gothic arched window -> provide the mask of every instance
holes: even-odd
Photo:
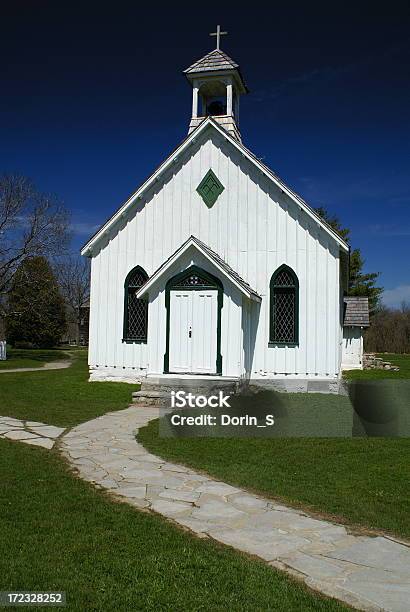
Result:
[[[136,293],[148,279],[148,275],[141,267],[137,266],[129,272],[125,280],[124,289],[124,318],[123,341],[133,341],[146,342],[147,338],[148,312],[148,302],[144,300],[136,298]]]
[[[298,343],[298,303],[299,285],[297,277],[293,270],[284,264],[276,270],[271,279],[270,286],[270,334],[269,338],[270,342],[277,344],[294,345]]]

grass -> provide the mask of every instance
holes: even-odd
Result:
[[[343,605],[315,594],[265,564],[211,541],[199,540],[154,515],[139,512],[126,505],[115,502],[107,495],[73,476],[57,453],[0,439],[0,590],[66,590],[69,610],[233,610],[333,611],[346,609]],[[386,530],[406,537],[410,535],[408,513],[409,501],[407,489],[410,442],[404,439],[191,439],[159,438],[157,420],[140,431],[140,440],[154,453],[207,472],[224,480],[290,503],[333,515],[352,523]],[[3,373],[0,379],[0,414],[70,426],[128,405],[134,386],[120,383],[89,383],[85,351],[73,351],[73,365],[66,370],[25,373]],[[299,396],[288,396],[303,409],[308,401],[319,406],[330,399],[325,396]],[[332,398],[332,414],[344,399]]]
[[[10,373],[1,373],[0,378],[0,415],[37,421],[64,427],[68,427],[91,419],[104,414],[109,411],[117,410],[127,407],[131,401],[131,393],[138,387],[124,383],[88,383],[87,354],[86,350],[72,351],[73,363],[69,368],[55,371]]]
[[[159,420],[151,422],[139,431],[138,439],[151,452],[173,462],[177,462],[205,472],[224,481],[290,504],[323,514],[352,525],[381,530],[410,538],[410,517],[408,511],[410,500],[408,485],[410,458],[410,439],[348,438],[249,438],[245,439],[231,438],[173,438],[161,437],[159,433]],[[310,397],[303,396],[307,403]]]
[[[394,354],[384,353],[377,355],[382,358],[382,359],[400,367],[400,370],[397,372],[389,370],[380,369],[360,370],[348,370],[343,373],[343,377],[349,380],[370,380],[393,379],[410,379],[410,354]]]
[[[20,368],[42,367],[45,363],[63,359],[68,357],[62,350],[44,349],[16,349],[7,347],[7,359],[0,361],[0,370]]]
[[[279,610],[293,612],[334,612],[348,609],[336,601],[321,597],[263,563],[211,541],[200,540],[166,522],[158,516],[137,511],[127,505],[114,502],[105,494],[71,475],[56,453],[0,439],[0,530],[0,590],[66,591],[69,611],[123,610],[166,611],[211,611],[228,610],[232,611]]]

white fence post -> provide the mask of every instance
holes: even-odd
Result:
[[[7,356],[6,345],[6,341],[0,341],[0,360],[6,360]]]

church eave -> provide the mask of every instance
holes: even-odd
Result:
[[[220,126],[210,117],[206,117],[188,136],[166,159],[157,169],[116,212],[90,239],[81,249],[81,255],[92,256],[92,250],[98,241],[108,234],[113,226],[126,215],[131,206],[143,196],[144,192],[150,188],[172,164],[176,163],[181,155],[190,145],[194,143],[201,133],[210,127],[214,129],[235,147],[265,175],[303,210],[339,244],[344,251],[349,252],[349,245],[329,226],[323,220],[303,199],[291,189],[251,152]]]

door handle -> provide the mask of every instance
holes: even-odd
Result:
[[[189,330],[188,337],[191,338],[192,336],[192,330],[190,327]]]

